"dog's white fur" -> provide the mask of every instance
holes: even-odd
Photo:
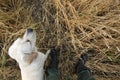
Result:
[[[36,33],[35,31],[29,32],[28,33],[27,29],[23,37],[24,38],[19,38],[15,41],[14,42],[10,47],[8,52],[9,56],[17,61],[21,70],[22,80],[41,80],[45,79],[43,77],[44,71],[43,66],[44,68],[44,63],[47,57],[50,52],[50,50],[48,50],[46,54],[44,54],[40,52],[37,51],[37,47],[35,46],[36,44]]]

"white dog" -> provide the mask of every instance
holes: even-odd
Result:
[[[40,52],[38,52],[36,46],[35,47],[36,43],[36,32],[32,29],[27,29],[23,37],[24,38],[18,38],[10,47],[8,52],[9,56],[17,61],[21,70],[22,80],[41,80],[45,79],[43,77],[44,71],[43,66],[44,68],[44,63],[47,57],[50,52],[50,50],[48,50],[46,54],[44,54]]]

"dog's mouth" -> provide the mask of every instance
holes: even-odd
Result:
[[[26,42],[30,43],[31,46],[32,44],[30,40],[26,40]]]
[[[36,51],[36,45],[35,47],[36,43],[36,32],[32,29],[27,29],[23,36],[22,41],[22,48],[23,52],[28,54],[29,53]]]
[[[36,33],[33,29],[29,28],[30,29],[27,29],[23,37],[24,41],[24,42],[28,42],[32,45],[34,46],[36,42]]]

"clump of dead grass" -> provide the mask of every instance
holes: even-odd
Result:
[[[110,69],[112,69],[114,74],[117,70],[119,70],[118,66],[116,70],[114,70],[114,65],[108,70],[105,68],[99,67],[101,63],[104,67],[106,66],[103,62],[107,60],[113,62],[111,61],[119,60],[120,54],[119,56],[120,48],[119,44],[120,42],[120,31],[120,27],[119,29],[120,23],[120,4],[119,0],[108,0],[110,1],[101,0],[50,0],[41,1],[37,0],[33,1],[31,0],[0,0],[0,36],[1,60],[0,64],[5,65],[9,60],[7,55],[7,51],[9,47],[14,40],[22,35],[27,28],[32,28],[36,30],[37,32],[37,45],[42,52],[43,52],[50,48],[55,46],[60,48],[59,58],[60,62],[59,67],[62,77],[62,79],[73,79],[75,80],[75,76],[71,75],[74,67],[74,64],[82,53],[86,51],[89,48],[93,49],[98,52],[92,57],[88,64],[92,70],[97,70],[97,69],[104,73],[104,72],[108,73]],[[111,54],[113,55],[108,55]]]

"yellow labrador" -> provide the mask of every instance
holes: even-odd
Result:
[[[48,50],[46,54],[44,54],[38,51],[36,45],[36,32],[32,29],[27,29],[23,37],[21,38],[19,38],[15,41],[14,42],[10,47],[8,52],[9,56],[17,61],[21,70],[22,80],[43,80],[44,68],[43,70],[44,64],[44,63],[47,57],[50,52],[50,50]]]

